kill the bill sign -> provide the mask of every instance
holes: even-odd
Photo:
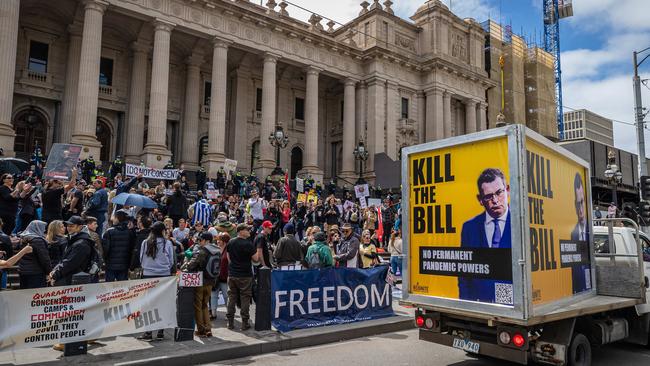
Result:
[[[0,292],[0,351],[12,350],[52,345],[58,343],[68,343],[162,329],[176,327],[176,277],[168,277],[140,280],[43,288]]]
[[[519,261],[513,257],[512,247],[523,243],[513,242],[512,225],[516,225],[523,213],[511,211],[511,185],[526,179],[524,187],[528,190],[528,200],[519,205],[528,209],[530,220],[521,232],[529,232],[531,260],[527,269],[532,280],[533,305],[538,305],[591,289],[590,263],[588,245],[587,205],[584,190],[585,168],[528,139],[526,155],[526,168],[522,177],[513,177],[509,165],[507,136],[410,154],[408,160],[408,181],[410,215],[409,240],[409,280],[411,293],[415,294],[510,306],[514,305],[512,264]]]

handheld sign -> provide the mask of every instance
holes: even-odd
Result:
[[[181,272],[179,279],[179,287],[199,287],[203,286],[203,272]]]

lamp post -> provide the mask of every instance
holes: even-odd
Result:
[[[609,182],[612,186],[612,202],[618,207],[617,192],[617,186],[622,180],[622,174],[619,168],[616,163],[616,159],[615,154],[611,149],[608,153],[608,161],[607,168],[604,173],[605,176]]]
[[[637,129],[637,144],[639,155],[638,164],[639,162],[639,177],[647,175],[646,158],[645,153],[644,120],[646,114],[642,105],[641,88],[641,80],[638,73],[638,69],[644,61],[650,57],[650,54],[646,55],[639,63],[638,56],[643,53],[650,50],[650,47],[638,52],[636,51],[633,52],[634,73],[633,81],[635,105],[635,122]]]
[[[367,159],[369,154],[362,139],[360,139],[358,145],[354,149],[353,153],[355,160],[359,161],[360,165],[359,173],[359,177],[356,184],[364,184],[365,182],[362,176],[363,174],[363,164]]]
[[[276,168],[272,171],[272,175],[283,175],[284,173],[280,165],[280,149],[286,147],[289,140],[282,127],[281,123],[278,123],[275,128],[275,131],[271,133],[269,137],[269,141],[276,150]]]

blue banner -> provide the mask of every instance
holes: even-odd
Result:
[[[283,271],[272,271],[272,325],[281,332],[286,332],[291,330],[362,321],[386,317],[394,315],[392,307],[392,294],[390,286],[385,281],[388,269],[387,265],[369,269],[335,268],[315,270]]]

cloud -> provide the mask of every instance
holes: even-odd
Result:
[[[615,30],[626,30],[630,31],[635,30],[650,30],[650,22],[648,22],[648,15],[650,12],[650,1],[646,0],[573,0],[574,16],[568,20],[572,25],[587,30],[594,32],[606,31],[608,27]]]
[[[330,0],[324,1],[302,0],[293,0],[289,1],[309,11],[307,11],[299,8],[293,5],[288,5],[287,10],[291,17],[299,19],[303,21],[307,21],[313,12],[320,14],[320,15],[331,19],[338,23],[345,24],[358,16],[361,9],[360,0]],[[328,22],[326,20],[322,22],[323,26]]]

